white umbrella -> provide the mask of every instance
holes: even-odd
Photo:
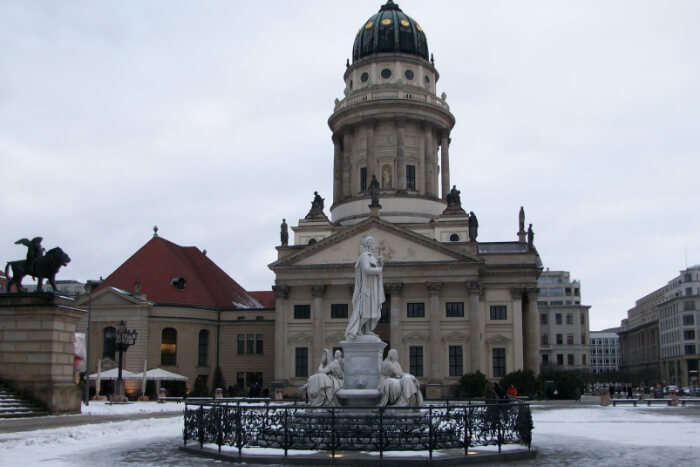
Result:
[[[146,371],[145,375],[145,379],[150,380],[160,380],[183,381],[187,381],[189,378],[185,376],[175,373],[159,368],[156,368]],[[139,379],[144,378],[144,372],[134,375]]]
[[[115,368],[99,373],[94,373],[88,376],[88,380],[97,380],[99,375],[100,379],[107,380],[116,380],[118,377],[118,368]],[[122,369],[122,379],[127,380],[138,379],[138,376],[134,373],[124,369]]]

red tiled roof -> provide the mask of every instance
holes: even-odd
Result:
[[[250,295],[263,305],[263,308],[270,309],[274,309],[276,300],[275,293],[272,291],[249,291],[248,294]]]
[[[182,247],[161,237],[153,237],[103,281],[97,290],[106,287],[114,287],[133,292],[135,282],[140,281],[140,293],[145,294],[147,299],[157,303],[187,305],[220,308],[262,308],[261,304],[196,247]],[[179,289],[172,284],[173,279],[183,277],[186,281],[184,288]]]

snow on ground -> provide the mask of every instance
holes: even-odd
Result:
[[[143,401],[124,404],[111,404],[106,401],[90,401],[89,405],[82,404],[81,411],[82,415],[117,415],[134,414],[161,413],[165,412],[182,413],[185,407],[183,403],[167,402],[169,403],[160,403],[153,401]]]
[[[502,465],[515,466],[529,465],[546,466],[642,466],[697,465],[700,451],[697,441],[700,430],[700,411],[696,408],[670,407],[647,408],[635,407],[606,407],[583,405],[575,408],[570,407],[537,406],[533,408],[534,425],[533,444],[538,450],[538,459],[513,462]],[[101,403],[90,403],[92,414],[141,413],[149,407],[155,412],[173,410],[173,417],[161,418],[142,418],[138,420],[84,425],[74,427],[5,434],[0,435],[0,466],[17,466],[26,467],[37,465],[49,467],[114,465],[127,466],[158,466],[167,465],[188,466],[217,465],[217,461],[195,457],[177,450],[182,444],[182,418],[175,412],[182,411],[182,404],[154,404],[145,403],[120,406]]]

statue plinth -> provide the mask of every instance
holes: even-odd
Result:
[[[343,405],[350,406],[376,406],[381,396],[377,389],[380,381],[380,368],[383,351],[387,345],[374,335],[363,335],[351,340],[346,340],[339,342],[343,350],[344,364],[344,380],[343,389],[338,391],[337,396]]]

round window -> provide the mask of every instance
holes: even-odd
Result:
[[[392,73],[390,69],[386,68],[381,71],[381,77],[385,79],[387,79],[391,77]]]
[[[430,83],[430,79],[427,75],[424,77],[425,83]]]
[[[453,233],[450,237],[450,241],[455,242],[459,241],[459,235],[455,233]]]
[[[406,79],[411,80],[415,79],[414,78],[414,74],[412,70],[407,70],[406,69],[405,74]]]
[[[352,91],[353,86],[353,82],[351,79],[349,82],[349,89],[351,89]]]
[[[362,82],[366,82],[367,81],[369,76],[367,72],[363,72],[361,76],[361,80]]]

